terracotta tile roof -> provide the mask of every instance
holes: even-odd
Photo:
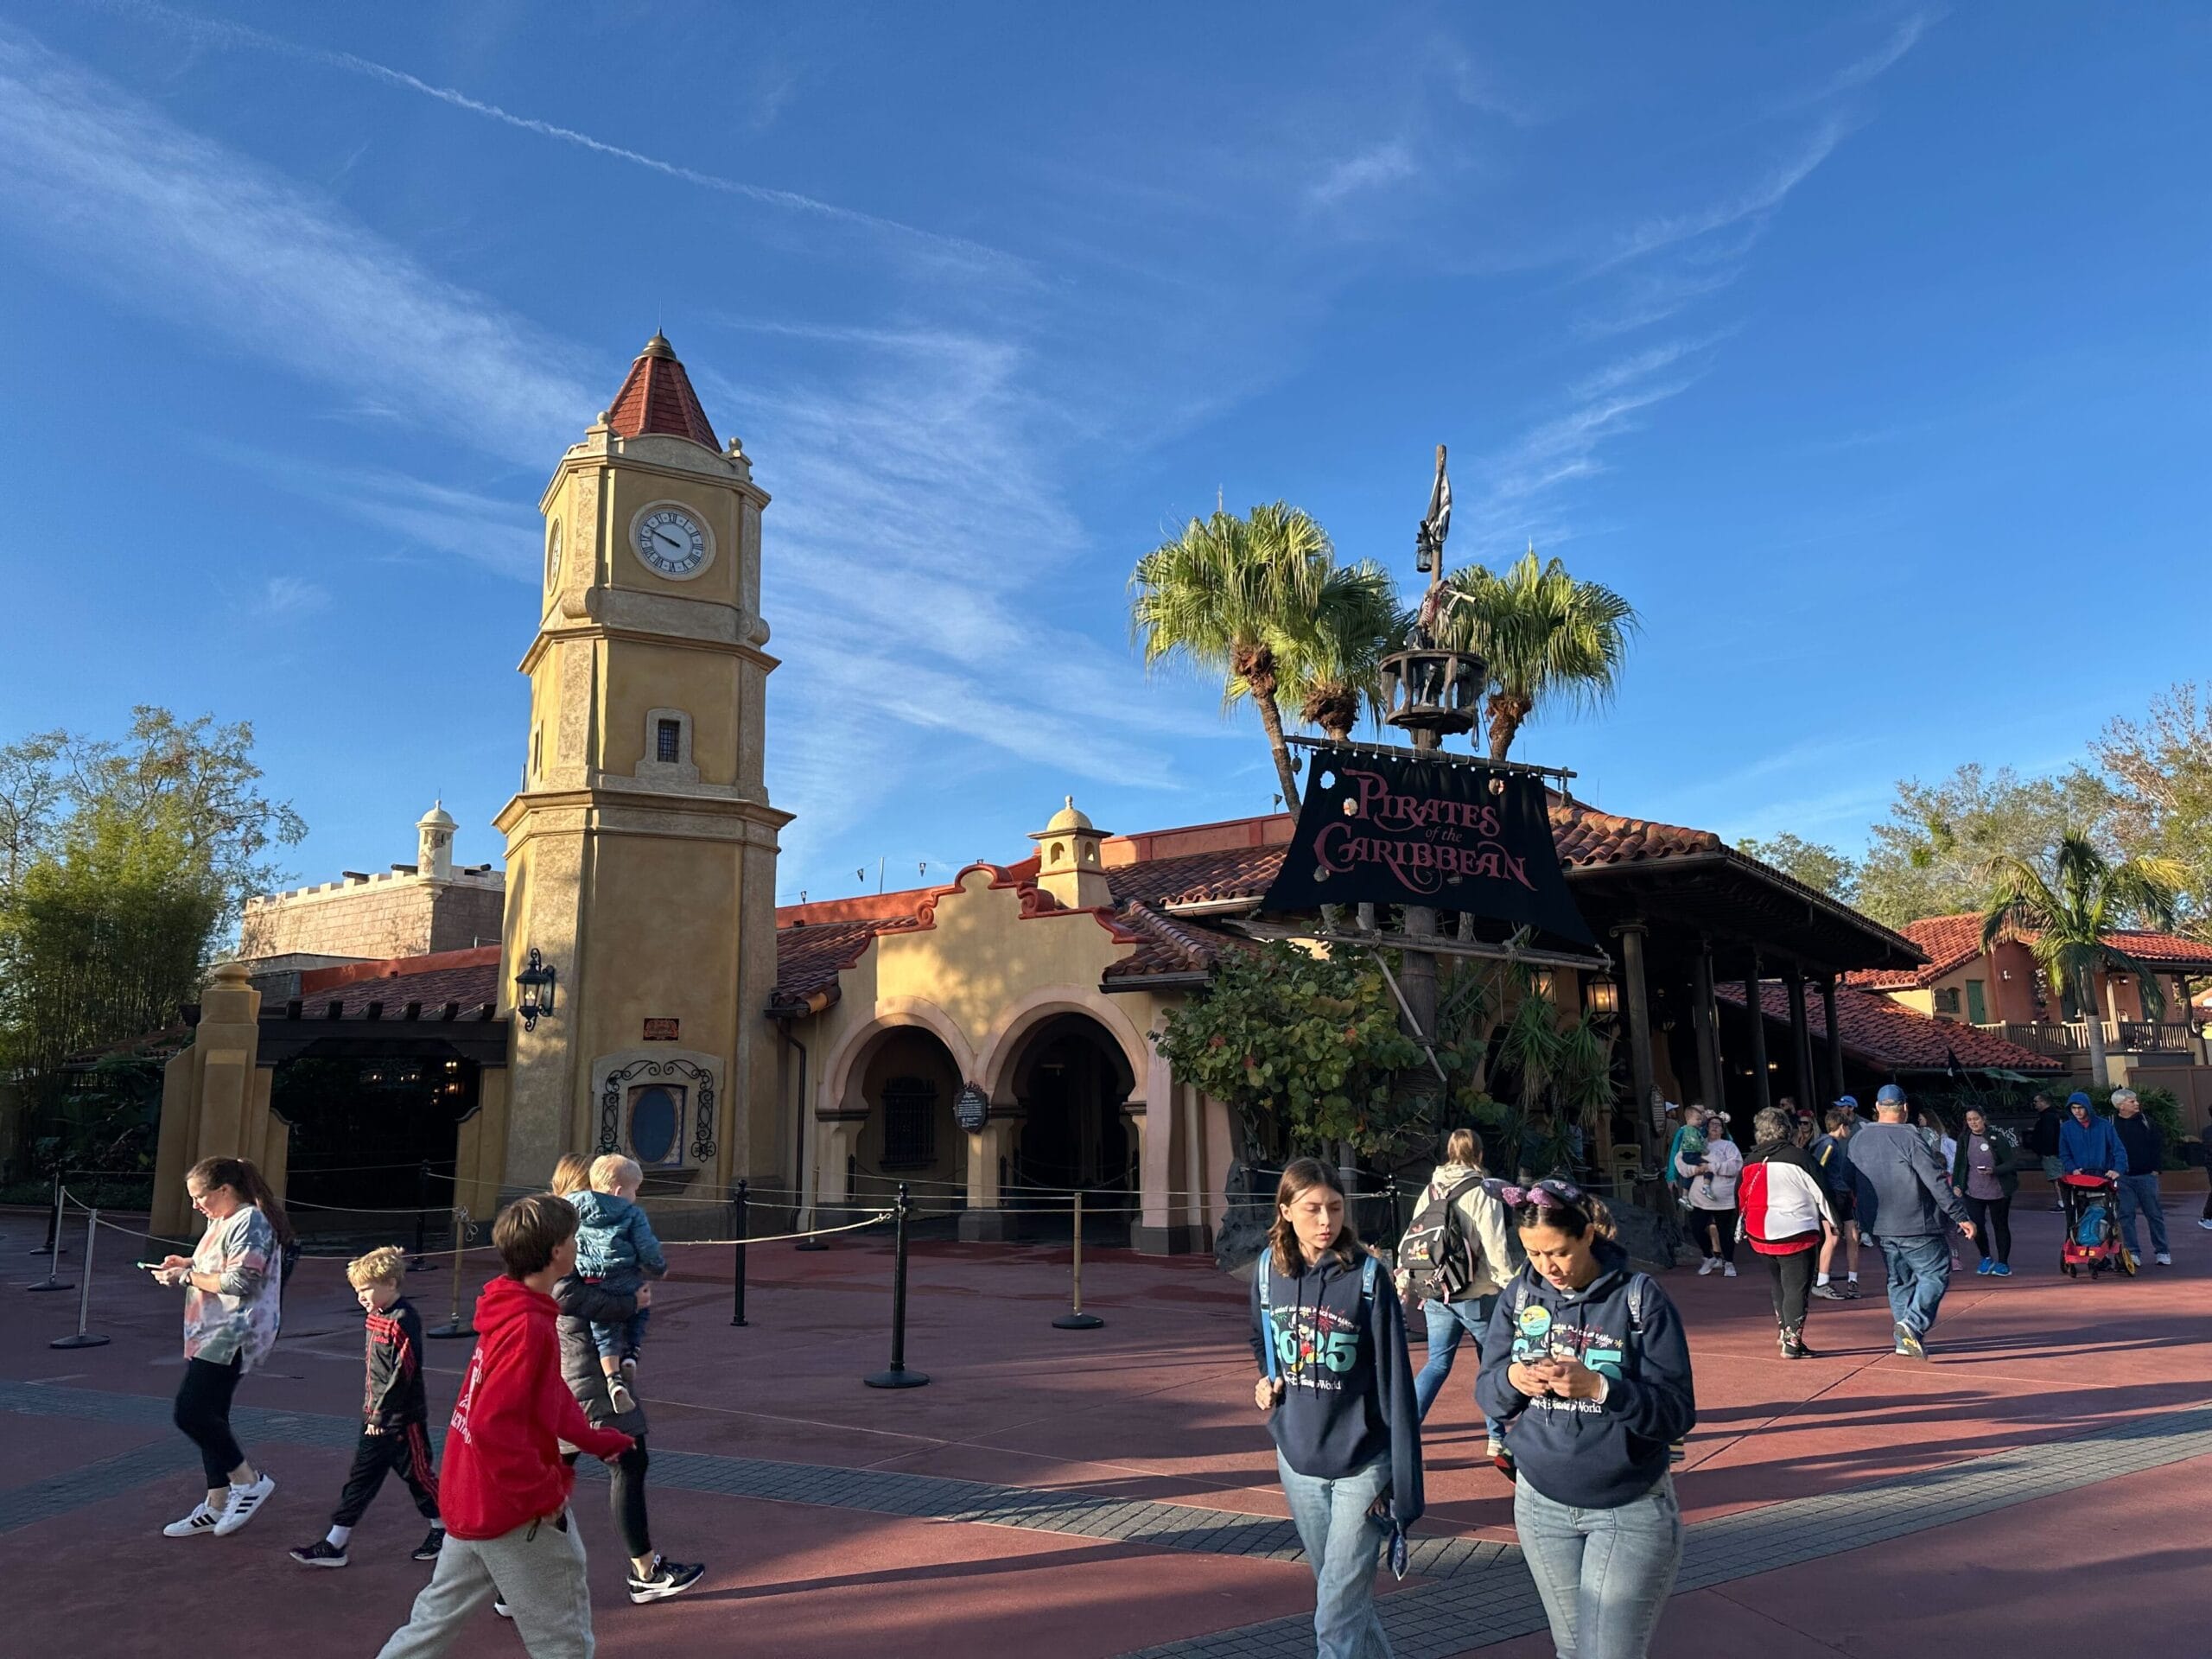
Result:
[[[1918,946],[1930,960],[1918,969],[1861,971],[1848,976],[1848,983],[1870,991],[1928,988],[1981,955],[1982,916],[1969,912],[1927,918],[1906,923],[1897,930]],[[2125,930],[2109,935],[2114,944],[2157,969],[2186,973],[2212,973],[2212,944],[2156,931]],[[2033,934],[2014,935],[2025,943],[2032,943]]]
[[[1107,873],[1113,894],[1119,903],[1163,906],[1256,897],[1266,890],[1281,867],[1285,849],[1279,846],[1241,847],[1165,858],[1109,869]]]
[[[1554,839],[1563,866],[1569,868],[1726,851],[1725,842],[1713,832],[1606,813],[1581,803],[1554,795],[1548,804]]]
[[[370,1002],[378,1003],[381,1020],[401,1020],[409,1003],[420,1003],[419,1018],[439,1019],[447,1002],[458,1004],[460,1018],[475,1017],[485,1006],[498,1006],[501,952],[494,946],[474,950],[442,953],[442,957],[414,958],[302,975],[301,1019],[329,1019],[334,1003],[340,1009],[336,1017],[346,1020],[366,1020]],[[283,1014],[285,1005],[264,1002],[264,1016]],[[359,969],[384,968],[384,973],[364,973]],[[416,963],[442,963],[422,968]]]
[[[1955,1054],[1961,1066],[1971,1070],[2005,1070],[2033,1074],[2054,1074],[2065,1071],[2063,1064],[1966,1024],[1935,1020],[1881,995],[1846,985],[1839,985],[1836,995],[1838,1020],[1846,1052],[1878,1071],[1943,1071]],[[1766,1018],[1787,1029],[1789,1015],[1787,987],[1772,981],[1762,982],[1761,997]],[[1827,1041],[1825,1010],[1818,995],[1807,995],[1808,1025],[1816,1043]],[[1745,1001],[1740,985],[1716,986],[1719,997],[1740,1007]]]
[[[1253,950],[1260,947],[1254,942],[1185,918],[1173,918],[1146,903],[1128,904],[1115,917],[1117,931],[1138,940],[1137,950],[1107,968],[1103,977],[1109,982],[1205,973],[1229,950]]]
[[[654,432],[683,437],[718,452],[721,446],[683,367],[664,337],[657,332],[635,360],[607,413],[607,425],[626,438]]]
[[[838,974],[855,965],[878,933],[912,930],[919,925],[911,913],[901,918],[812,922],[779,927],[777,938],[777,982],[768,1006],[772,1016],[795,1017],[817,1010],[810,1007],[811,999],[823,997],[823,1007],[836,1000]]]

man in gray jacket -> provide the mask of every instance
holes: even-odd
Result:
[[[1857,1193],[1858,1217],[1862,1235],[1878,1242],[1886,1264],[1888,1296],[1894,1320],[1896,1353],[1917,1358],[1925,1357],[1924,1338],[1934,1323],[1949,1278],[1950,1256],[1945,1224],[1954,1224],[1971,1241],[1976,1234],[1940,1160],[1918,1134],[1906,1124],[1908,1104],[1903,1089],[1893,1084],[1882,1086],[1876,1101],[1877,1123],[1859,1128],[1847,1143]]]

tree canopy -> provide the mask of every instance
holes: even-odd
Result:
[[[1861,879],[1859,864],[1831,845],[1807,841],[1792,833],[1783,832],[1768,839],[1741,838],[1736,844],[1738,850],[1809,887],[1847,904],[1856,904]]]
[[[2165,860],[2174,868],[2178,924],[2196,932],[2212,928],[2212,681],[2202,687],[2183,682],[2153,700],[2144,720],[2114,719],[2092,747],[2092,757],[2103,774],[2108,791],[2110,836],[2128,855]]]
[[[0,1071],[45,1085],[70,1055],[175,1023],[179,1005],[193,998],[216,942],[250,895],[281,879],[268,855],[305,833],[296,813],[261,793],[251,726],[180,719],[166,709],[141,706],[120,742],[51,731],[0,749]]]
[[[2010,767],[1988,768],[1969,762],[1932,786],[1916,779],[1899,781],[1888,816],[1871,828],[1869,849],[1859,866],[1859,908],[1891,927],[1923,917],[1981,910],[1988,892],[1987,868],[1993,860],[2010,859],[2038,864],[2052,857],[2064,835],[2077,830],[2092,844],[2113,851],[2103,827],[2110,810],[2109,791],[2096,775],[2079,766],[2055,777],[2023,778]]]

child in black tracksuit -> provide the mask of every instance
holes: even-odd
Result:
[[[421,1368],[423,1334],[419,1315],[401,1293],[406,1268],[404,1254],[394,1247],[383,1247],[348,1263],[346,1272],[365,1315],[365,1423],[339,1504],[326,1537],[289,1553],[301,1564],[323,1567],[345,1567],[350,1535],[390,1472],[397,1471],[406,1483],[420,1513],[432,1523],[430,1532],[412,1554],[417,1561],[435,1561],[444,1540],[427,1432],[427,1404]]]

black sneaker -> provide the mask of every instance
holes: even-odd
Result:
[[[423,1541],[412,1553],[411,1559],[417,1562],[434,1562],[438,1560],[446,1535],[443,1528],[433,1526]]]
[[[287,1553],[295,1562],[309,1567],[329,1568],[344,1568],[348,1563],[348,1555],[346,1548],[333,1545],[326,1538],[318,1540],[308,1546],[291,1549]]]
[[[677,1595],[692,1586],[703,1574],[704,1566],[676,1563],[657,1556],[652,1572],[642,1578],[632,1573],[628,1579],[629,1596],[633,1604],[643,1604]]]

